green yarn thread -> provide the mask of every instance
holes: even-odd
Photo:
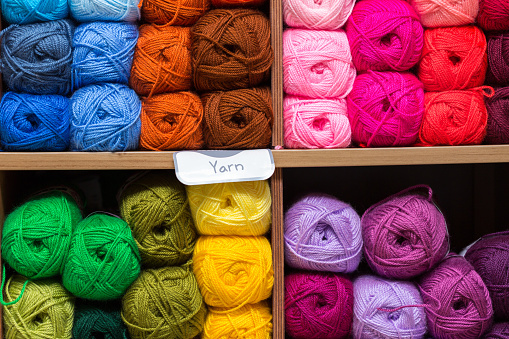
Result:
[[[149,267],[173,266],[182,264],[191,258],[197,236],[188,203],[185,188],[177,179],[168,172],[148,172],[127,185],[120,195],[120,212],[122,217],[130,226],[140,251],[143,265]]]
[[[50,277],[60,274],[65,257],[69,249],[71,235],[77,224],[81,219],[81,213],[75,201],[67,194],[60,191],[51,191],[40,195],[35,196],[17,208],[6,217],[2,233],[2,258],[19,273],[31,279]]]
[[[130,287],[122,299],[122,317],[127,326],[129,332],[132,339],[165,339],[169,338],[176,339],[190,339],[198,335],[203,329],[206,313],[206,309],[195,278],[188,265],[180,267],[167,267],[155,269],[148,269],[142,272],[140,276]]]
[[[140,272],[140,257],[138,249],[126,222],[117,217],[102,213],[97,213],[89,216],[79,223],[71,239],[69,254],[65,263],[62,277],[64,286],[73,294],[86,299],[97,300],[105,300],[119,298],[138,276]]]
[[[94,339],[98,338],[111,339],[128,339],[127,333],[127,329],[122,321],[120,314],[120,307],[115,308],[108,305],[95,303],[96,304],[88,303],[82,304],[76,308],[74,325],[72,331],[74,339]]]
[[[60,283],[53,279],[41,279],[43,280],[31,281],[27,284],[21,299],[17,303],[7,306],[3,306],[4,334],[4,339],[18,339],[22,338],[37,339],[70,339],[73,324],[74,312],[74,298]],[[23,276],[16,274],[7,281],[4,294],[7,302],[14,300],[20,295],[27,278]]]

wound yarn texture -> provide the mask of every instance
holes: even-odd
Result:
[[[509,337],[509,322],[503,322],[499,323],[495,323],[489,331],[484,335],[483,339],[508,339]]]
[[[122,320],[120,314],[120,310],[112,306],[95,303],[79,301],[77,305],[75,313],[74,323],[72,331],[73,338],[86,339],[104,338],[107,339],[128,339],[127,329]],[[84,305],[78,304],[80,302]]]
[[[509,143],[509,87],[504,87],[495,89],[495,94],[490,98],[485,101],[488,116],[486,137],[484,138],[484,142],[488,144],[505,144]]]
[[[432,0],[410,0],[410,2],[420,16],[423,27],[436,27],[459,26],[471,24],[475,22],[479,9],[479,0],[444,0],[440,1]]]
[[[79,22],[100,21],[122,21],[133,22],[140,19],[139,0],[91,0],[87,1],[77,0],[69,0],[69,5],[70,11],[74,19]]]
[[[141,7],[142,18],[147,22],[162,25],[187,26],[191,26],[203,15],[210,9],[210,0],[172,0],[168,1],[160,0],[144,0]]]
[[[27,24],[36,22],[51,21],[67,18],[69,11],[67,0],[50,0],[46,1],[36,0],[6,0],[1,2],[1,7],[2,15],[9,24]]]
[[[509,30],[509,3],[503,0],[479,0],[479,12],[477,18],[477,22],[484,30],[489,31],[500,31]]]
[[[505,32],[501,32],[497,33],[493,33],[487,34],[487,46],[488,68],[486,75],[486,83],[496,85],[505,86],[509,85],[509,33]]]
[[[302,1],[292,0],[283,0],[283,15],[284,21],[289,27],[300,28],[304,28],[318,30],[335,30],[339,29],[345,24],[353,9],[356,0],[330,0],[320,1],[306,0]]]

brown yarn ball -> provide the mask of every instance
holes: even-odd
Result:
[[[272,133],[273,115],[271,95],[270,88],[261,88],[243,89],[221,92],[212,92],[201,95],[204,108],[204,115],[203,132],[205,144],[208,148],[215,149],[239,149],[264,148],[270,145]]]
[[[237,9],[218,9],[212,10],[199,19],[192,29],[193,81],[195,89],[207,91],[220,90],[226,90],[253,87],[268,79],[273,58],[273,52],[270,42],[270,22],[263,13],[257,10],[235,8]]]
[[[188,26],[192,25],[203,15],[210,9],[210,0],[144,0],[141,8],[141,12],[143,19],[150,23],[163,25],[182,26]]]
[[[177,91],[189,90],[191,87],[191,48],[190,27],[141,25],[139,32],[139,38],[135,50],[129,83],[130,87],[140,95],[150,96],[154,94]]]

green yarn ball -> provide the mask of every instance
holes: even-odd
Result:
[[[196,337],[203,329],[206,313],[206,309],[195,278],[188,266],[182,267],[176,266],[145,270],[126,292],[122,299],[122,317],[127,326],[131,338],[136,339],[187,339]]]
[[[127,329],[120,316],[120,307],[116,308],[103,304],[97,304],[87,303],[76,308],[74,325],[72,331],[74,339],[93,339],[97,338],[112,339],[128,339]]]
[[[19,273],[31,279],[50,277],[60,274],[65,258],[69,249],[72,232],[82,217],[80,210],[71,196],[60,191],[52,191],[33,197],[10,213],[5,220],[2,233],[2,258]]]
[[[94,300],[105,300],[119,298],[138,276],[140,272],[140,256],[137,247],[127,223],[121,219],[104,213],[97,213],[89,216],[79,223],[71,239],[71,245],[64,268],[62,277],[64,286],[73,294],[82,298]]]
[[[148,172],[133,181],[121,192],[119,209],[122,217],[130,226],[141,254],[143,265],[149,267],[173,266],[182,264],[191,258],[197,237],[184,186],[172,175],[168,172]]]

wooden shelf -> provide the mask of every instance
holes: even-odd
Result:
[[[280,168],[299,167],[379,166],[392,165],[456,164],[509,162],[509,145],[482,145],[478,146],[426,147],[388,148],[365,149],[357,148],[326,150],[274,150],[273,154],[276,166]],[[174,169],[173,152],[139,152],[114,153],[56,152],[27,153],[17,152],[0,152],[0,170],[125,170],[148,169]]]

